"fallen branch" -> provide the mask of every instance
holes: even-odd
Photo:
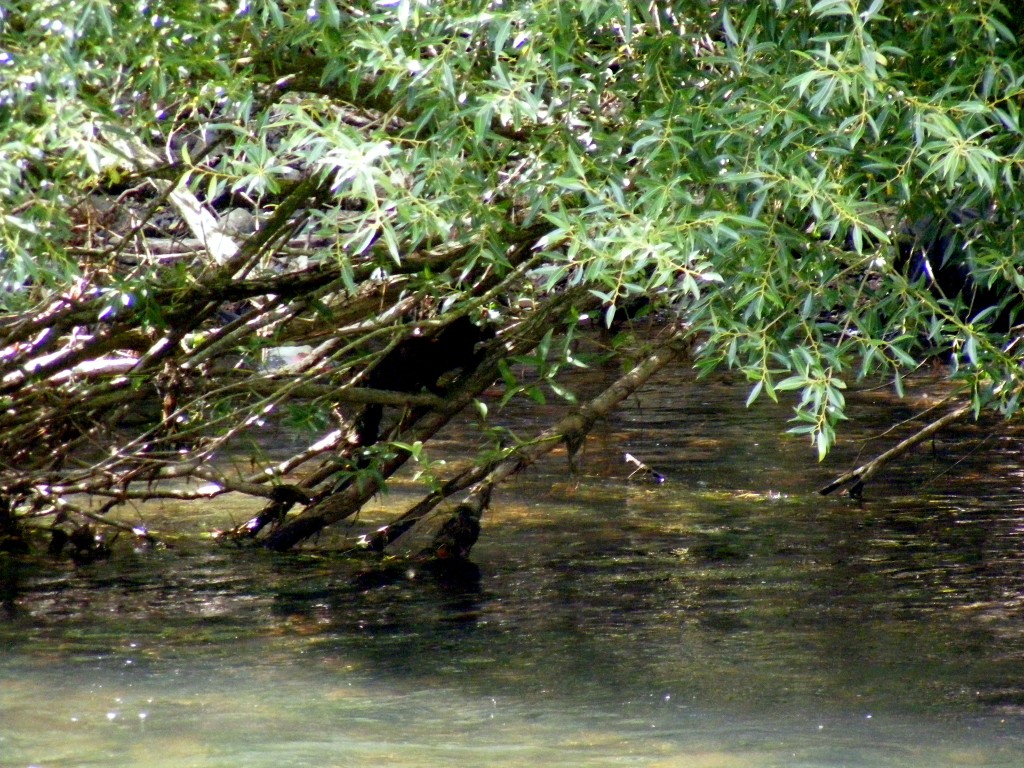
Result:
[[[453,417],[464,409],[499,376],[499,361],[535,348],[553,323],[587,294],[579,289],[571,289],[567,292],[552,297],[526,321],[509,334],[510,338],[493,348],[472,374],[459,383],[446,397],[444,407],[412,415],[396,438],[407,444],[427,441]],[[265,544],[268,548],[283,551],[316,534],[325,527],[336,523],[352,515],[380,490],[385,480],[405,464],[410,455],[406,450],[397,450],[374,469],[377,471],[316,501],[293,518],[285,522],[267,537]]]
[[[851,471],[842,475],[818,491],[822,495],[827,495],[851,483],[849,495],[854,498],[861,498],[864,485],[877,471],[915,446],[949,425],[965,418],[972,410],[973,405],[969,402],[961,405],[938,419],[928,424],[920,430],[870,461]]]
[[[536,438],[513,449],[503,458],[468,469],[450,479],[390,524],[380,529],[371,537],[364,540],[363,545],[372,550],[381,551],[410,529],[446,497],[476,484],[474,492],[457,509],[457,514],[464,517],[467,509],[482,512],[494,486],[521,471],[560,444],[580,446],[598,419],[606,417],[623,401],[648,381],[652,376],[689,349],[690,341],[687,329],[680,329],[644,360],[617,380],[599,395],[540,434]]]

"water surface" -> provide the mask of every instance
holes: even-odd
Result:
[[[297,555],[223,550],[187,537],[153,552],[118,548],[112,560],[79,567],[50,560],[4,561],[0,616],[0,758],[1,766],[532,766],[679,766],[699,768],[932,768],[1024,765],[1024,514],[1020,507],[1019,443],[970,426],[918,451],[869,489],[865,503],[816,496],[814,489],[885,442],[860,443],[888,426],[891,403],[884,392],[857,395],[847,442],[821,467],[802,440],[784,437],[787,410],[763,404],[743,410],[744,390],[723,380],[695,382],[682,372],[667,375],[590,438],[580,478],[568,479],[564,456],[552,456],[499,492],[473,556],[480,572],[440,577],[397,560],[388,568],[343,557],[337,536]],[[245,511],[191,505],[172,510],[179,530],[191,532],[237,520]],[[416,497],[411,486],[386,497],[351,533],[376,525]],[[627,450],[669,476],[665,484],[628,482]]]

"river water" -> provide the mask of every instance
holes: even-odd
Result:
[[[442,578],[401,563],[382,568],[343,557],[337,534],[302,552],[285,555],[221,549],[196,534],[243,519],[247,511],[222,503],[139,511],[153,527],[173,530],[172,546],[146,552],[117,547],[112,560],[79,567],[46,559],[0,562],[0,767],[102,766],[223,768],[305,766],[680,766],[684,768],[932,768],[1024,765],[1024,511],[1021,500],[1020,441],[967,426],[914,453],[870,486],[864,503],[814,493],[832,476],[891,444],[884,427],[926,403],[927,381],[908,405],[896,405],[884,391],[855,394],[843,445],[821,466],[804,440],[783,435],[789,411],[763,402],[744,409],[745,387],[675,371],[662,376],[590,437],[579,477],[569,478],[564,456],[553,455],[498,492],[473,558],[480,572]],[[416,497],[409,482],[382,499],[349,533],[372,529]],[[662,484],[627,479],[626,450],[668,477]],[[539,415],[513,414],[518,429]],[[454,449],[466,436],[453,432],[447,442]]]

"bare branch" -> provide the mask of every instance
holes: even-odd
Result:
[[[687,328],[674,333],[646,358],[596,397],[526,443],[511,449],[505,457],[467,469],[450,479],[390,524],[380,529],[366,541],[366,547],[379,551],[400,537],[448,496],[479,483],[477,494],[483,488],[490,489],[527,467],[543,455],[563,443],[573,442],[579,444],[598,419],[607,417],[617,405],[636,391],[656,373],[688,350],[691,342]]]
[[[817,491],[822,495],[828,495],[848,484],[852,484],[848,494],[855,498],[860,498],[865,484],[872,476],[889,463],[949,425],[962,420],[970,414],[973,407],[969,401],[961,404],[952,411],[933,421],[912,435],[870,461],[842,475]]]

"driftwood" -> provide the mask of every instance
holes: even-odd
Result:
[[[959,405],[953,410],[928,424],[912,435],[870,461],[842,475],[817,491],[822,495],[827,495],[849,484],[849,496],[861,499],[865,483],[883,467],[908,451],[916,445],[926,440],[944,428],[965,418],[970,414],[973,408],[972,403],[968,402]]]

